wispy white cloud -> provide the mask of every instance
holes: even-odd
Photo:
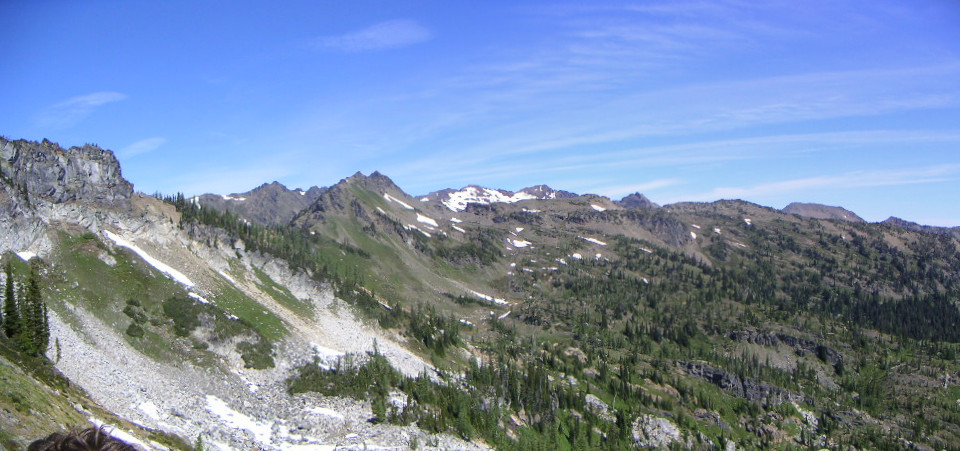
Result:
[[[119,150],[118,155],[122,158],[131,158],[136,156],[154,151],[165,143],[167,139],[160,137],[151,137],[133,143]]]
[[[814,190],[829,190],[871,187],[908,185],[955,181],[960,179],[960,164],[946,164],[932,166],[894,170],[857,171],[835,175],[801,178],[777,182],[738,187],[719,187],[705,193],[685,194],[680,198],[671,200],[666,203],[680,201],[711,201],[721,199],[754,199],[760,197],[802,192]]]
[[[117,92],[104,91],[75,97],[48,107],[41,111],[37,121],[40,126],[46,128],[66,128],[75,125],[93,113],[97,108],[107,104],[127,99],[127,95]]]
[[[320,37],[315,42],[317,47],[322,49],[346,52],[359,52],[383,50],[404,47],[426,41],[432,38],[432,32],[415,21],[407,20],[393,20],[376,24],[366,28],[341,35]]]

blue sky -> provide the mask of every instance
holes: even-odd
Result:
[[[357,171],[381,170],[411,195],[472,184],[514,190],[535,184],[616,198],[638,190],[659,203],[739,198],[780,209],[792,200],[844,206],[874,222],[892,215],[931,225],[960,226],[960,16],[960,3],[952,0],[870,1],[744,1],[536,2],[351,2],[286,1],[281,3],[189,1],[134,2],[118,1],[8,1],[0,3],[0,101],[0,133],[10,138],[50,139],[66,146],[94,143],[117,152],[126,177],[142,192],[237,193],[275,179],[291,187],[329,186]]]

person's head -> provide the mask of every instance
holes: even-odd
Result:
[[[58,432],[33,442],[28,446],[27,451],[137,451],[135,447],[110,436],[102,427],[91,427],[80,431]]]

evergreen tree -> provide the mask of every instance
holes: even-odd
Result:
[[[25,296],[20,304],[20,320],[21,322],[19,339],[21,351],[29,355],[37,355],[41,354],[45,351],[45,347],[41,348],[41,344],[43,333],[43,311],[41,293],[38,275],[36,269],[31,266],[31,271],[28,279]]]
[[[3,330],[6,336],[11,339],[19,335],[20,327],[19,310],[14,286],[12,265],[9,261],[5,266],[5,275],[6,277],[5,288],[4,317]]]

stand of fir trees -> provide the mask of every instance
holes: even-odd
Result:
[[[12,263],[8,262],[4,268],[4,300],[1,321],[3,333],[9,344],[24,354],[31,356],[42,356],[49,345],[49,325],[46,305],[43,301],[40,283],[39,271],[35,265],[31,265],[29,275],[25,283],[16,281]]]

